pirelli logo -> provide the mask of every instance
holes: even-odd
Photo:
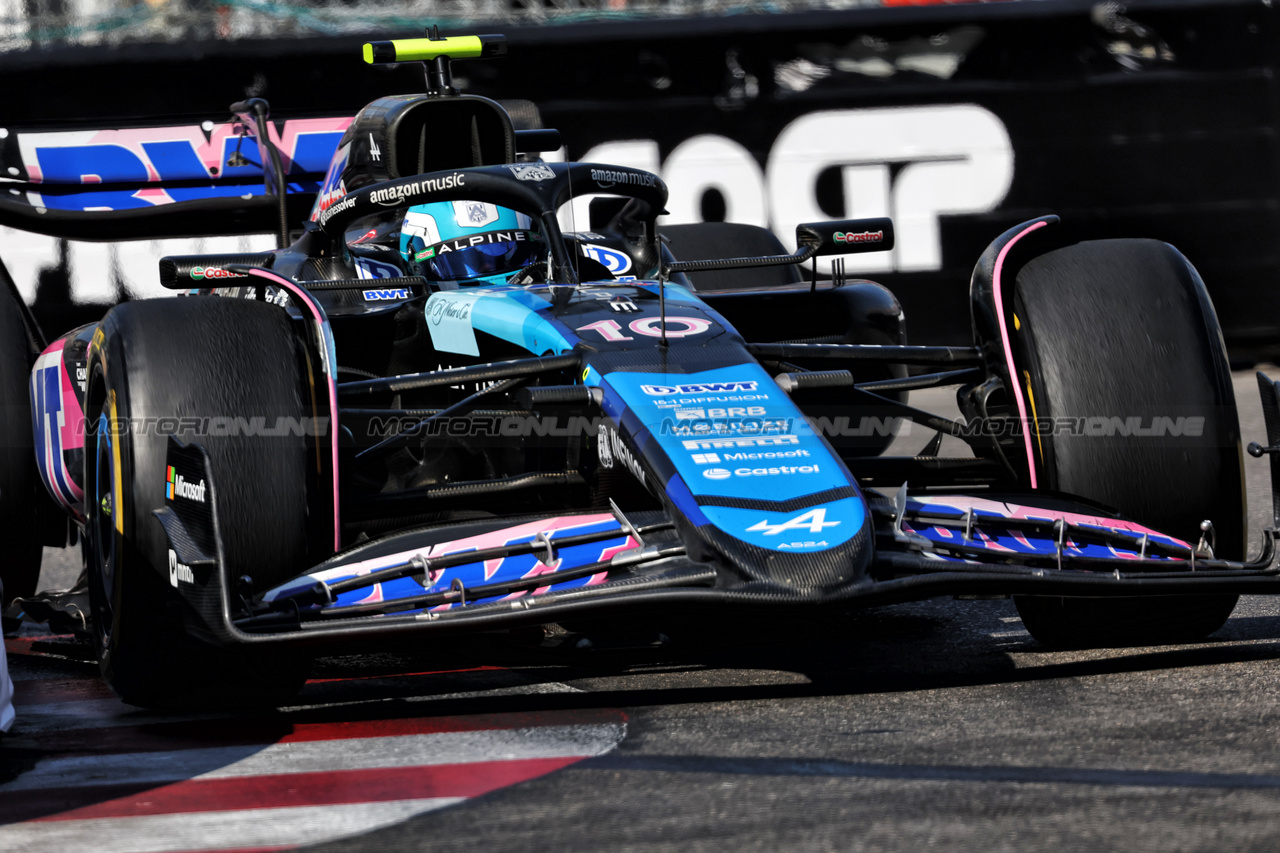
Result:
[[[684,448],[690,450],[709,450],[725,448],[731,448],[798,445],[800,437],[792,435],[780,435],[778,436],[729,437],[717,437],[683,441]]]

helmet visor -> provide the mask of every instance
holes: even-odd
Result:
[[[504,230],[438,243],[432,246],[421,246],[421,238],[415,237],[409,241],[413,259],[419,263],[428,277],[437,280],[462,281],[509,271],[514,272],[540,260],[543,247],[541,239],[531,231]]]

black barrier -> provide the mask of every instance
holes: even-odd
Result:
[[[914,343],[968,343],[967,285],[972,266],[989,241],[1014,223],[1056,212],[1063,238],[1146,237],[1173,242],[1194,262],[1208,284],[1235,359],[1280,353],[1280,163],[1276,142],[1280,37],[1276,10],[1264,3],[1130,3],[1122,16],[1081,2],[1022,2],[562,26],[509,30],[510,54],[498,61],[458,63],[454,74],[469,93],[537,102],[546,125],[560,129],[570,157],[642,167],[661,174],[671,188],[672,220],[731,219],[770,225],[789,245],[798,222],[891,215],[898,241],[891,253],[850,256],[847,272],[884,282],[900,296]],[[360,38],[36,51],[1,55],[0,121],[6,128],[101,126],[102,120],[223,121],[229,104],[248,95],[270,99],[273,120],[316,114],[347,115],[378,95],[422,90],[421,66],[371,67],[360,61]],[[64,328],[58,303],[36,300],[47,329]]]

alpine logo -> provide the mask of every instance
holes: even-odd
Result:
[[[380,161],[381,151],[377,144],[372,131],[369,134],[369,151],[371,158],[375,161]]]
[[[819,507],[775,525],[768,524],[767,520],[763,520],[748,528],[747,532],[761,532],[765,535],[770,536],[777,535],[788,530],[806,530],[812,533],[821,533],[824,529],[840,525],[840,521],[826,521],[826,507]]]
[[[683,385],[642,385],[641,389],[649,396],[667,396],[677,394],[692,394],[755,391],[758,385],[756,381],[739,381],[735,382],[689,384]]]
[[[509,230],[507,231],[493,231],[467,237],[439,243],[427,250],[433,250],[439,254],[455,251],[462,251],[478,245],[491,244],[503,244],[529,241],[529,233],[522,230]]]

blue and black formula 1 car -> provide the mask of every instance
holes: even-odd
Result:
[[[260,254],[164,257],[161,282],[186,297],[124,302],[95,324],[45,342],[10,282],[0,301],[1,487],[6,587],[28,583],[47,532],[68,515],[85,544],[92,631],[104,677],[124,700],[144,706],[275,700],[297,688],[307,654],[373,637],[414,643],[529,626],[713,611],[751,631],[783,611],[878,604],[941,595],[1014,595],[1028,631],[1048,645],[1193,641],[1221,627],[1241,592],[1279,592],[1270,529],[1258,557],[1246,562],[1241,443],[1230,377],[1215,313],[1195,268],[1169,244],[1132,239],[1059,245],[1051,215],[1000,234],[977,262],[971,281],[972,346],[908,346],[897,299],[879,284],[802,272],[810,258],[890,248],[894,227],[885,219],[802,224],[793,254],[764,229],[720,223],[663,227],[667,187],[652,173],[618,166],[538,161],[560,140],[497,102],[453,89],[450,60],[501,55],[502,37],[482,36],[366,44],[366,62],[425,62],[427,94],[378,98],[350,121],[275,126],[261,101],[242,103],[231,126],[10,135],[0,156],[20,177],[0,203],[0,221],[47,233],[108,239],[186,233],[202,223],[224,231],[279,227],[280,249]],[[956,385],[961,420],[910,407],[909,391]],[[557,212],[581,196],[596,196],[590,230],[563,229]],[[934,437],[914,455],[885,454],[903,421]],[[1280,445],[1280,396],[1262,380],[1270,446]],[[295,240],[287,220],[301,200],[312,208]],[[943,435],[968,443],[967,456],[939,456]]]

